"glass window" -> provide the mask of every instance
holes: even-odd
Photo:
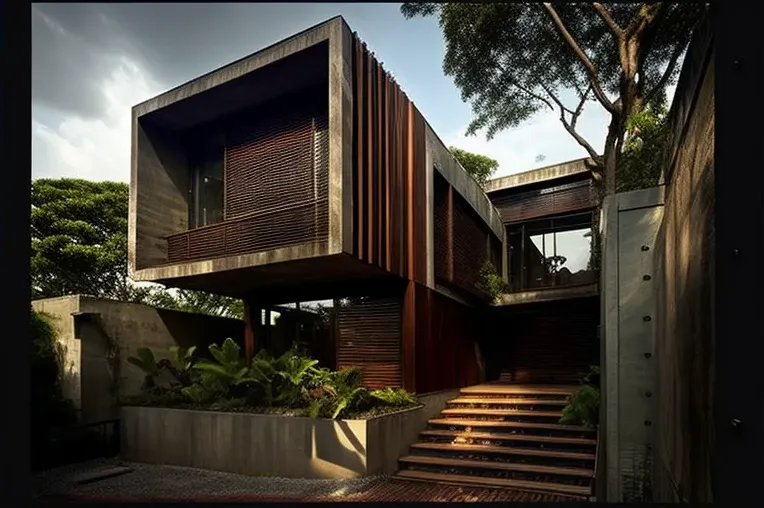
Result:
[[[510,278],[511,290],[516,291],[540,288],[578,285],[596,282],[596,275],[591,266],[591,222],[590,215],[576,215],[543,220],[532,221],[509,232]]]
[[[206,226],[222,222],[224,217],[223,154],[224,149],[221,147],[216,149],[210,149],[197,158],[192,170],[192,201],[190,209],[190,224],[192,228]]]

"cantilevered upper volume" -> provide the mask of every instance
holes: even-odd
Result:
[[[410,280],[436,288],[436,265],[448,265],[443,283],[472,294],[481,264],[490,259],[501,271],[504,236],[502,220],[479,185],[461,168],[403,92],[339,16],[133,107],[129,233],[129,266],[133,278],[242,297],[264,289],[328,285],[350,280]]]

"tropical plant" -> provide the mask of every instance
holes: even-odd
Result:
[[[151,349],[147,348],[138,348],[136,351],[137,356],[133,357],[128,357],[128,362],[136,366],[142,370],[145,375],[142,387],[145,390],[149,390],[156,387],[156,380],[160,373],[160,367]]]
[[[381,401],[387,405],[394,406],[404,406],[417,403],[416,399],[411,394],[404,390],[388,387],[382,389],[378,389],[370,392],[370,396]]]
[[[560,423],[583,425],[589,427],[596,427],[599,422],[599,417],[601,398],[599,383],[600,370],[598,366],[591,366],[589,372],[582,380],[582,386],[577,389],[568,399],[567,404],[563,409]]]
[[[178,384],[183,387],[189,387],[193,382],[192,368],[195,362],[194,353],[197,346],[193,346],[187,349],[179,346],[173,346],[169,348],[170,354],[170,358],[159,361],[159,367],[164,369],[169,372]]]
[[[478,288],[486,293],[494,300],[500,296],[500,295],[509,291],[509,286],[503,278],[499,275],[495,266],[490,260],[486,260],[481,267],[479,274],[479,279],[476,285]]]

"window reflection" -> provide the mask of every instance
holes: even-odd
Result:
[[[569,286],[593,283],[596,279],[596,274],[592,268],[591,229],[591,214],[577,214],[569,216],[534,221],[515,227],[509,231],[509,248],[510,284],[513,291],[551,287]]]
[[[190,224],[192,228],[206,226],[222,222],[224,217],[223,154],[223,146],[213,146],[208,148],[198,156],[192,170],[192,199],[190,209]]]

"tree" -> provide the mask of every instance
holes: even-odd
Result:
[[[97,182],[65,178],[61,179],[37,179],[32,182],[31,239],[32,254],[31,263],[32,294],[35,299],[73,294],[79,294],[130,301],[140,297],[141,290],[134,287],[127,278],[127,255],[126,248],[129,187],[125,184],[114,182]]]
[[[128,278],[127,257],[127,222],[129,195],[129,185],[117,182],[95,182],[78,179],[58,179],[37,179],[32,182],[31,238],[32,246],[31,272],[32,294],[35,299],[77,294],[154,305],[158,307],[239,318],[243,317],[243,302],[232,298],[197,291],[179,290],[174,294],[160,285],[138,287]]]
[[[411,2],[403,4],[401,11],[407,17],[437,15],[447,44],[443,67],[445,74],[453,77],[465,100],[472,103],[474,118],[468,128],[468,135],[485,128],[488,140],[503,129],[517,126],[541,110],[548,108],[559,113],[562,126],[587,152],[593,160],[591,170],[603,193],[612,194],[616,189],[616,172],[620,159],[627,123],[652,103],[665,101],[665,88],[676,79],[679,59],[688,44],[692,32],[706,8],[704,3],[671,3],[665,2],[628,4],[576,3],[486,3],[472,4]],[[598,102],[611,116],[602,154],[576,131],[576,123],[588,101]],[[573,94],[574,102],[567,101],[562,93]]]
[[[158,307],[174,310],[243,319],[244,315],[244,308],[241,300],[219,295],[198,291],[179,289],[173,294],[165,288],[153,289],[146,299],[145,303]]]
[[[483,155],[476,154],[454,147],[450,147],[450,151],[466,171],[475,178],[476,181],[482,186],[495,172],[500,164],[495,160]]]
[[[666,103],[654,102],[639,113],[634,115],[627,121],[624,148],[617,171],[617,192],[623,192],[650,187],[657,185],[661,174],[661,155],[667,129],[666,121],[668,110]]]

